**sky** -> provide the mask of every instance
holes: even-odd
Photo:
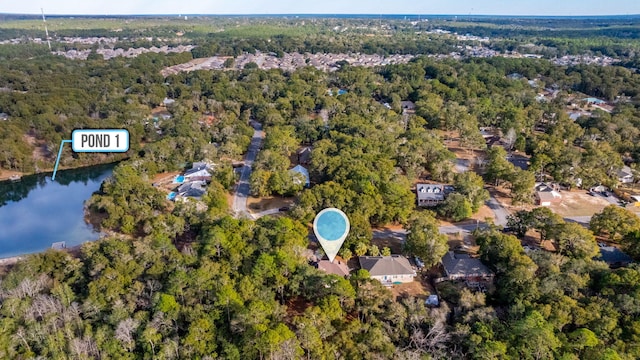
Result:
[[[184,1],[168,0],[26,0],[20,1],[0,0],[0,13],[40,14],[40,8],[44,8],[46,14],[93,15],[176,14],[346,14],[447,14],[470,15],[558,15],[567,16],[590,15],[617,15],[640,14],[640,1],[636,0],[461,0],[273,0],[191,0]]]

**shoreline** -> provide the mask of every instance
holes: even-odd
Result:
[[[21,177],[29,176],[38,175],[52,176],[53,172],[53,168],[48,168],[42,170],[38,172],[23,172],[11,170],[4,169],[0,169],[0,181],[9,181],[11,176],[17,175]],[[64,167],[60,166],[57,171],[78,170],[90,167],[115,164],[129,159],[129,156],[122,159],[109,162],[100,162],[93,164],[89,164],[80,166],[72,167]]]

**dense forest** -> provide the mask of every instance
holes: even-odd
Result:
[[[365,270],[357,270],[347,278],[327,274],[309,265],[309,224],[316,212],[331,205],[343,209],[351,221],[351,232],[339,254],[344,258],[390,253],[372,244],[372,227],[398,223],[408,230],[404,252],[420,256],[428,267],[436,265],[449,248],[435,218],[457,221],[470,217],[488,200],[487,183],[506,189],[514,204],[531,204],[534,181],[551,179],[568,187],[617,184],[616,172],[625,162],[635,169],[640,158],[640,110],[637,105],[640,76],[624,66],[556,66],[545,60],[500,58],[455,60],[418,57],[406,64],[365,68],[342,63],[337,71],[326,73],[309,66],[290,72],[249,67],[235,71],[192,71],[161,77],[160,69],[201,56],[256,51],[358,51],[351,46],[361,38],[344,35],[330,42],[314,30],[304,37],[281,35],[269,43],[263,36],[211,34],[192,54],[143,54],[135,58],[68,60],[31,45],[0,45],[0,57],[22,61],[0,61],[0,111],[9,117],[0,121],[0,168],[25,172],[51,168],[61,140],[77,128],[127,128],[131,134],[131,150],[86,206],[99,215],[101,229],[112,235],[71,252],[53,251],[28,256],[0,276],[0,358],[251,359],[635,359],[640,358],[640,265],[611,269],[597,258],[596,236],[619,245],[638,261],[640,257],[640,219],[616,204],[602,210],[585,229],[544,208],[515,212],[509,219],[509,233],[492,224],[475,232],[480,258],[496,275],[495,288],[487,293],[446,290],[441,307],[430,308],[413,296],[396,297]],[[295,196],[296,202],[287,214],[251,220],[232,216],[227,198],[237,179],[231,164],[242,158],[251,141],[253,120],[263,125],[266,135],[249,183],[255,196]],[[156,174],[184,169],[193,161],[214,163],[212,180],[201,202],[171,202],[151,183]],[[417,210],[412,187],[417,180],[450,183],[457,191],[433,212]],[[611,113],[597,109],[572,120],[566,108],[586,95],[603,98],[613,103]],[[453,142],[464,151],[484,153],[477,172],[454,173],[455,156],[448,148]],[[289,171],[301,146],[312,148],[308,166],[312,185],[305,189]],[[391,47],[383,53],[436,51],[427,46],[449,46],[445,42],[402,50],[409,36],[383,41],[376,37],[360,46]],[[67,168],[122,159],[114,156],[93,157],[64,150],[61,164]],[[525,252],[519,239],[532,230],[558,250]],[[508,140],[506,146],[488,146],[479,128],[490,128]],[[508,151],[530,155],[530,167],[524,171],[507,160]],[[151,112],[159,109],[170,117],[156,123]],[[415,111],[405,111],[403,100],[415,103]],[[554,98],[536,99],[542,91],[555,93]],[[165,98],[176,100],[172,105],[160,106]]]

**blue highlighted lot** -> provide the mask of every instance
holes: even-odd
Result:
[[[347,224],[346,220],[339,212],[331,210],[323,213],[318,217],[317,222],[317,229],[318,235],[326,240],[330,241],[334,241],[340,239],[344,234],[347,228]]]

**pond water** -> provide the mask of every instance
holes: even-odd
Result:
[[[102,181],[110,175],[115,164],[107,164],[79,169],[59,171],[56,175],[56,180],[52,181],[50,175],[35,175],[25,176],[19,181],[14,182],[8,181],[0,182],[0,258],[4,258],[43,251],[50,248],[53,242],[65,242],[67,248],[98,239],[100,234],[84,221],[84,202],[89,199],[94,192],[100,189]]]

